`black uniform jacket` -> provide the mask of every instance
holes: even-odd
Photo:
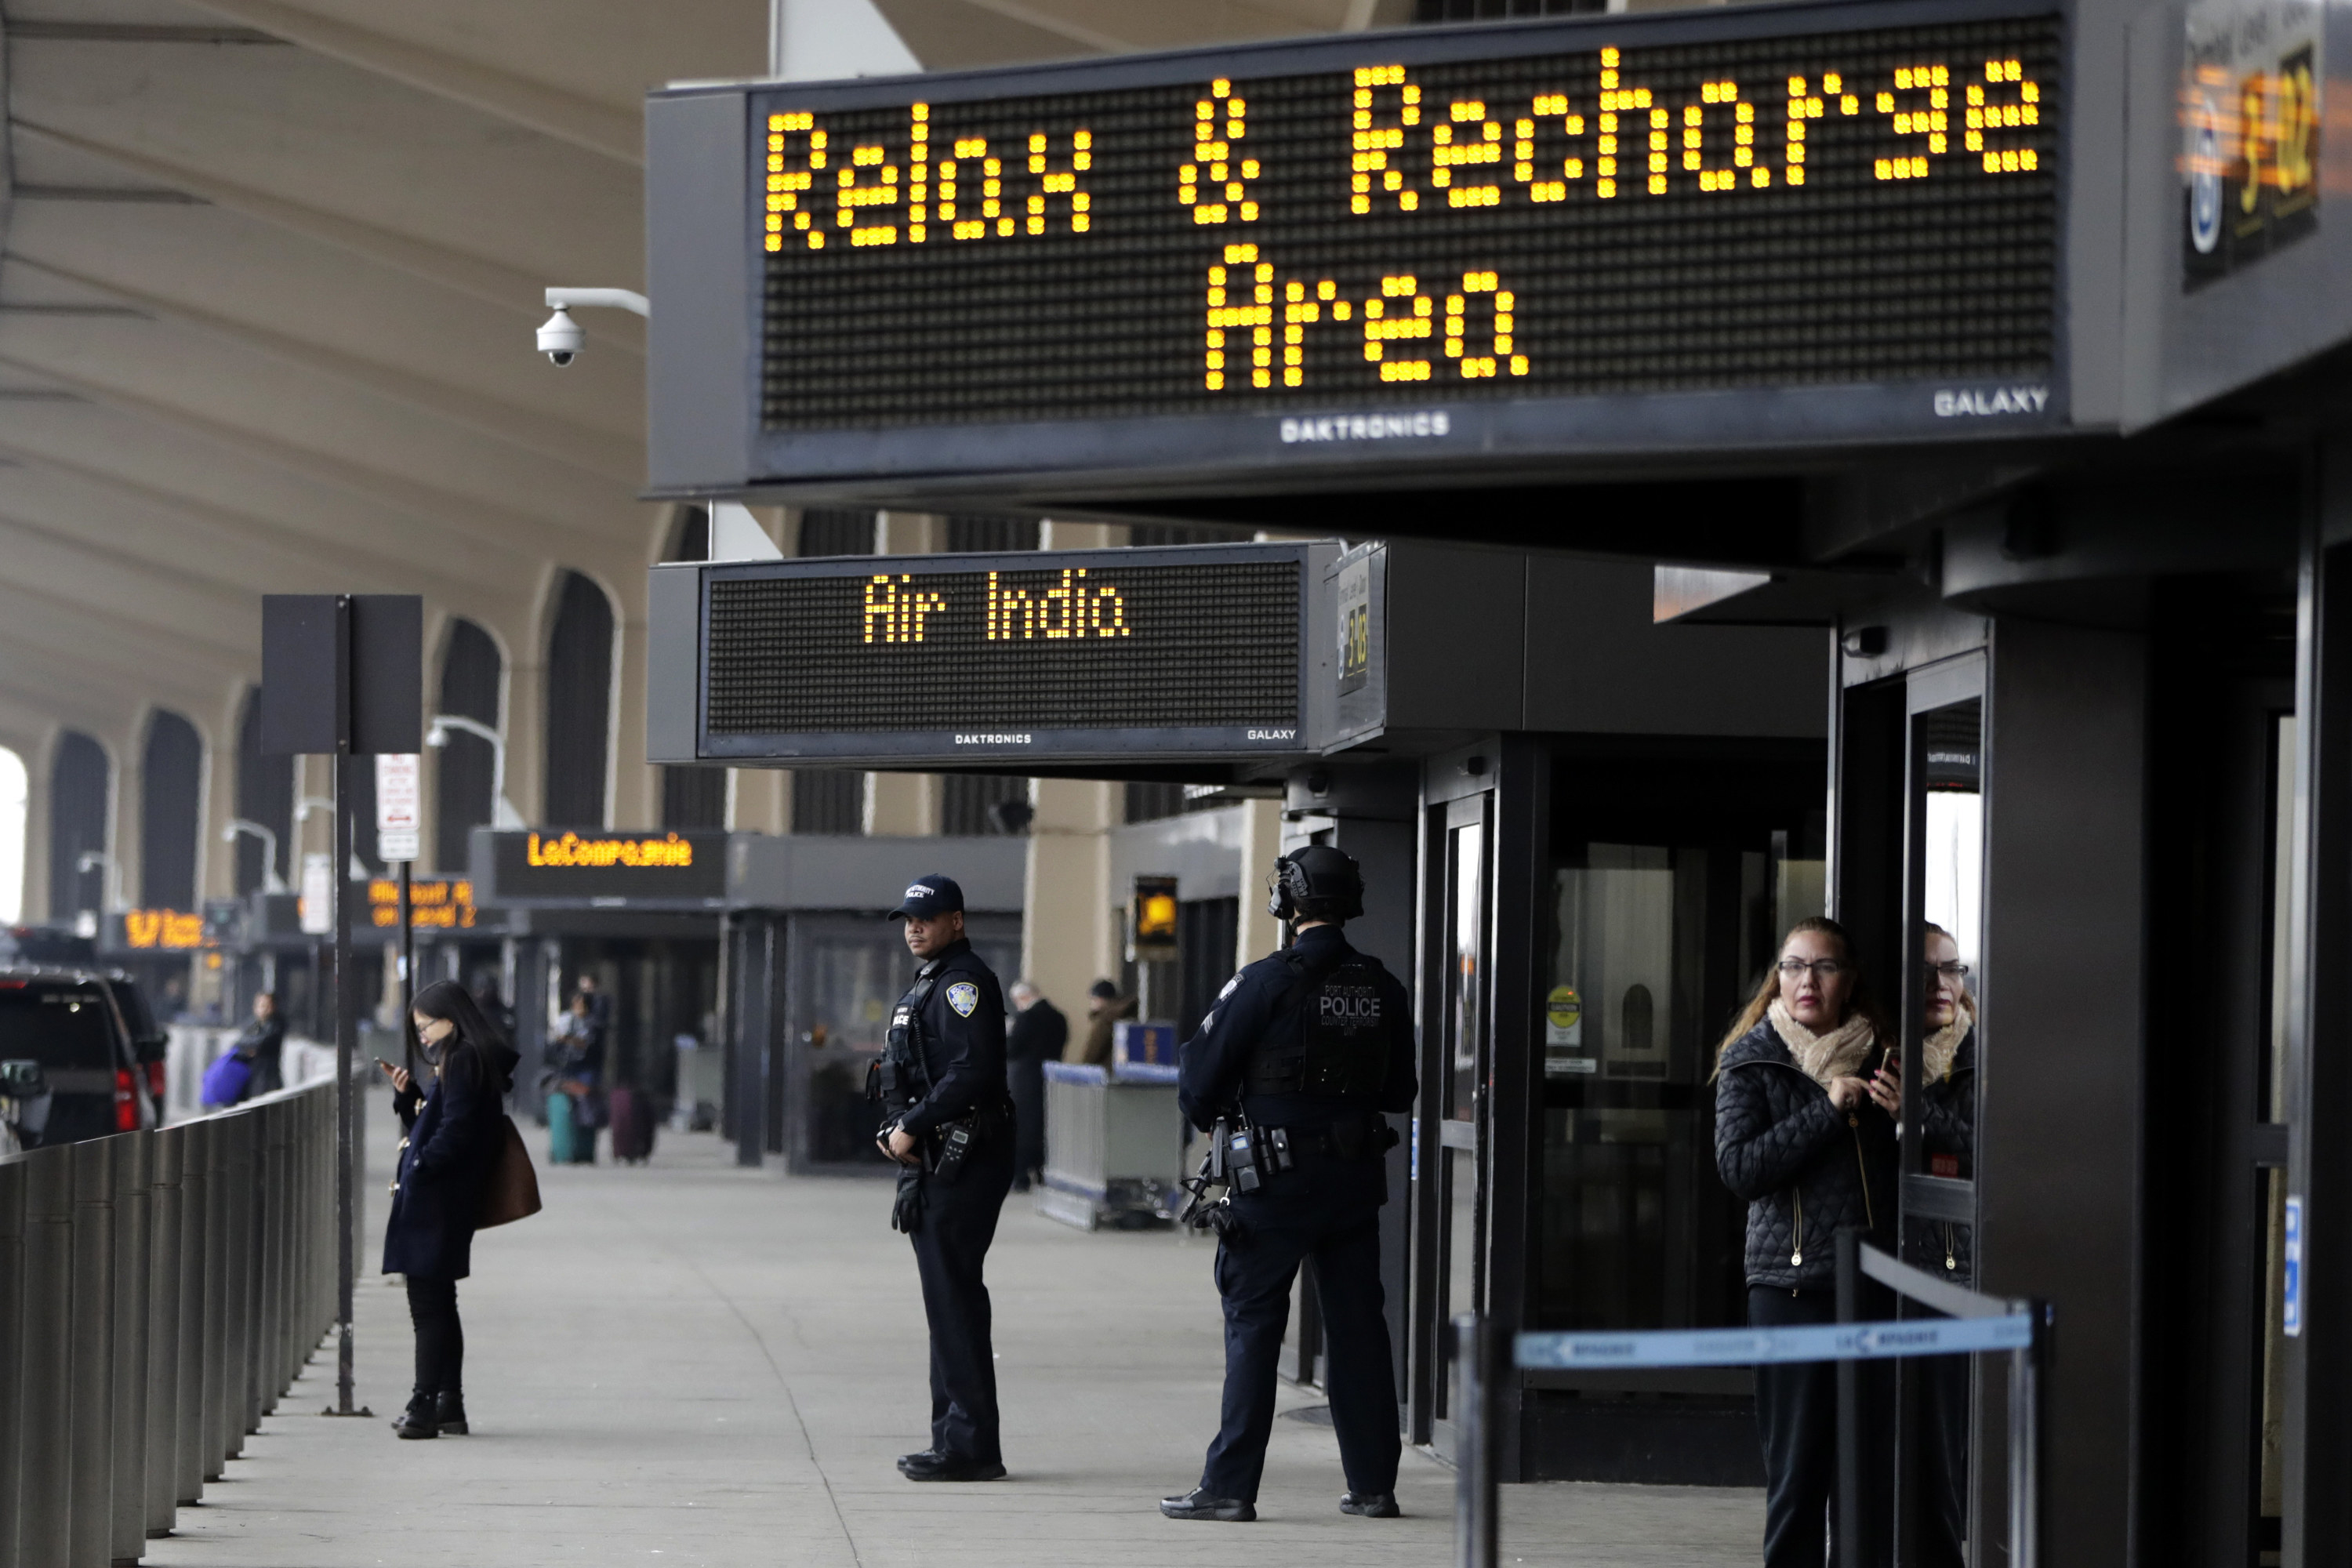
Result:
[[[1041,997],[1033,1006],[1013,1016],[1008,1034],[1007,1053],[1009,1059],[1039,1061],[1061,1059],[1068,1038],[1068,1019],[1049,1001]]]
[[[394,1101],[405,1129],[386,1232],[382,1271],[433,1279],[465,1279],[469,1272],[470,1250],[489,1163],[499,1145],[504,1095],[519,1056],[502,1046],[491,1052],[487,1067],[474,1051],[460,1052],[421,1098],[414,1085]]]
[[[1309,1021],[1304,1004],[1284,1007],[1298,974],[1279,952],[1245,966],[1227,985],[1180,1056],[1180,1105],[1192,1125],[1204,1131],[1230,1108],[1260,1045],[1295,1042]],[[1411,1110],[1416,1096],[1415,1047],[1409,996],[1402,984],[1383,969],[1380,970],[1382,1015],[1390,1024],[1388,1069],[1379,1095],[1248,1094],[1243,1108],[1252,1121],[1263,1126],[1311,1129],[1328,1126],[1343,1115]],[[1338,926],[1326,923],[1297,933],[1292,950],[1304,961],[1309,976],[1318,980],[1358,954]]]
[[[1836,1231],[1859,1228],[1881,1249],[1893,1250],[1897,1157],[1895,1122],[1866,1097],[1851,1112],[1836,1110],[1824,1089],[1799,1067],[1768,1018],[1727,1047],[1717,1064],[1716,1150],[1719,1174],[1733,1193],[1748,1203],[1745,1265],[1746,1283],[1786,1289],[1833,1289]],[[1857,1071],[1867,1079],[1883,1058],[1883,1047]]]
[[[899,1121],[910,1133],[924,1134],[974,1110],[1000,1108],[1008,1099],[1005,1070],[1006,1013],[998,980],[965,940],[959,940],[919,969],[919,977],[936,977],[919,1016],[929,1090]]]

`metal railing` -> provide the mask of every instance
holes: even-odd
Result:
[[[336,1318],[335,1100],[331,1082],[284,1090],[198,1121],[0,1157],[0,1568],[104,1568],[141,1558],[147,1538],[170,1534],[177,1507],[195,1502],[296,1379]]]
[[[1499,1555],[1499,1509],[1495,1461],[1498,1435],[1493,1389],[1496,1378],[1521,1369],[1729,1366],[1809,1362],[1839,1363],[1838,1426],[1841,1513],[1836,1558],[1842,1568],[1866,1563],[1857,1506],[1862,1491],[1863,1401],[1855,1369],[1864,1361],[1938,1355],[1997,1353],[2009,1354],[2007,1562],[2014,1568],[2037,1568],[2041,1563],[2042,1376],[2049,1344],[2051,1314],[2046,1302],[1997,1298],[1948,1282],[1861,1243],[1858,1232],[1838,1235],[1838,1322],[1799,1327],[1581,1333],[1521,1333],[1509,1342],[1475,1312],[1453,1319],[1455,1422],[1455,1562],[1459,1568],[1496,1568]],[[1944,1316],[1875,1321],[1854,1321],[1864,1277]]]

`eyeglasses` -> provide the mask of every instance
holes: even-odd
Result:
[[[1924,965],[1928,975],[1953,981],[1964,981],[1972,971],[1968,963],[1956,962],[1927,963]]]
[[[1779,974],[1786,979],[1801,978],[1809,969],[1818,981],[1832,981],[1844,972],[1845,965],[1837,960],[1826,959],[1809,963],[1793,959],[1782,959],[1776,966]]]

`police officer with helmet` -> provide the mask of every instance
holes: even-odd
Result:
[[[889,918],[904,920],[906,944],[920,964],[915,983],[894,1007],[886,1054],[876,1065],[869,1090],[884,1108],[877,1145],[902,1168],[892,1225],[908,1236],[915,1252],[929,1331],[932,1418],[930,1448],[900,1458],[899,1471],[913,1481],[986,1481],[1003,1477],[990,1303],[982,1268],[1016,1164],[1013,1115],[1005,1072],[1005,1012],[998,980],[964,937],[964,897],[954,879],[934,874],[913,882]]]
[[[1180,1103],[1192,1124],[1211,1135],[1210,1179],[1225,1184],[1225,1198],[1194,1214],[1221,1235],[1214,1272],[1227,1323],[1222,1422],[1195,1490],[1160,1501],[1162,1514],[1180,1520],[1252,1521],[1275,1410],[1276,1369],[1293,1282],[1303,1258],[1313,1258],[1329,1363],[1330,1408],[1348,1486],[1340,1511],[1370,1518],[1397,1517],[1394,1488],[1401,1450],[1399,1412],[1380,1268],[1379,1212],[1387,1198],[1384,1152],[1397,1142],[1382,1113],[1409,1111],[1416,1095],[1413,1037],[1406,989],[1375,960],[1348,944],[1341,923],[1362,913],[1362,879],[1356,861],[1334,847],[1315,845],[1281,858],[1270,879],[1269,910],[1294,927],[1291,945],[1237,973],[1180,1057]]]

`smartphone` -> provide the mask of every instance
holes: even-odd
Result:
[[[373,1058],[378,1066],[389,1076],[399,1070],[392,1064],[379,1057]]]

